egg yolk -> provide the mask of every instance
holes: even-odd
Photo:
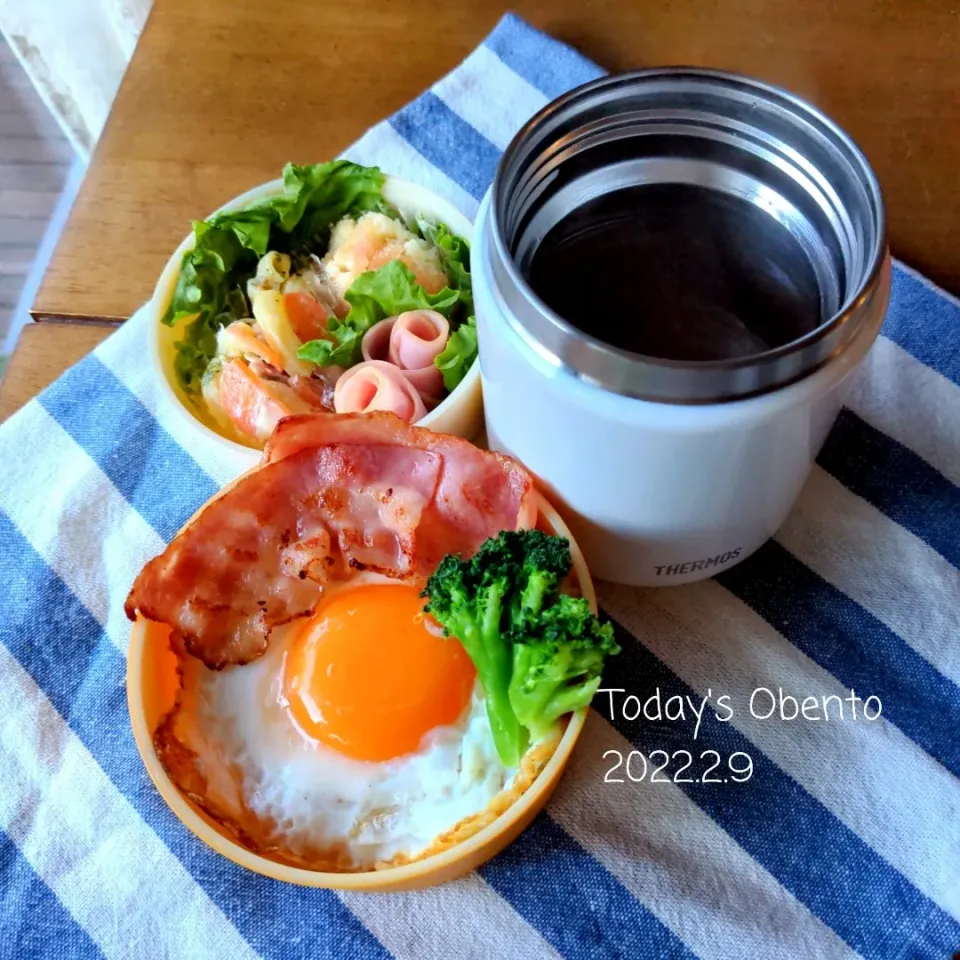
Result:
[[[295,637],[284,663],[283,693],[288,709],[302,732],[347,756],[366,761],[381,761],[416,751],[425,733],[436,727],[455,722],[467,706],[474,684],[475,668],[458,640],[435,635],[426,628],[423,603],[416,588],[405,585],[371,584],[338,593],[321,606]]]

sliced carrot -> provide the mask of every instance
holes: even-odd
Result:
[[[309,376],[313,367],[305,361],[298,359],[297,354],[303,343],[295,333],[287,315],[283,296],[279,291],[271,289],[254,290],[251,297],[251,305],[254,318],[258,324],[261,335],[267,343],[283,357],[283,370],[290,375]]]
[[[224,363],[221,369],[219,386],[221,406],[236,428],[245,435],[259,441],[266,441],[279,419],[298,411],[280,399],[267,381],[253,373],[245,362],[235,359]]]
[[[297,337],[303,342],[327,337],[327,325],[328,313],[324,306],[307,293],[297,291],[284,294],[283,303],[289,321]]]
[[[254,334],[253,330],[248,324],[241,321],[234,321],[223,331],[222,339],[232,350],[247,356],[256,356],[280,370],[283,370],[284,360],[280,353]]]

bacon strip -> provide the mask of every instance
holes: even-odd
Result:
[[[466,440],[411,425],[388,413],[328,417],[297,415],[281,420],[264,448],[264,462],[276,462],[313,446],[347,442],[419,447],[431,450],[443,459],[443,467],[434,501],[418,534],[419,556],[428,573],[433,570],[446,553],[458,553],[470,557],[485,539],[505,529],[526,529],[535,526],[537,514],[534,488],[530,475],[516,460],[494,452],[482,451]]]
[[[249,662],[264,653],[272,627],[313,612],[327,580],[348,578],[356,569],[371,569],[396,579],[427,577],[446,553],[473,554],[482,542],[502,530],[533,526],[537,516],[531,477],[511,459],[480,450],[466,441],[408,425],[390,413],[360,415],[306,414],[281,420],[268,443],[262,463],[208,505],[137,578],[126,601],[126,614],[169,624],[186,651],[213,669]]]
[[[344,578],[353,569],[372,569],[397,579],[417,573],[415,532],[423,511],[435,495],[441,464],[438,455],[412,448],[340,445],[301,450],[296,456],[256,469],[214,501],[140,573],[126,602],[126,614],[133,620],[137,613],[172,626],[188,651],[213,669],[250,661],[263,654],[271,628],[314,610],[327,578]]]

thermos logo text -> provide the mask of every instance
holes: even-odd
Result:
[[[730,551],[710,558],[670,565],[659,565],[655,566],[657,576],[663,576],[682,575],[723,565],[739,556],[742,549],[738,547]]]

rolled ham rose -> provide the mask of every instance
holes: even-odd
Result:
[[[398,367],[388,362],[377,360],[367,360],[347,370],[338,380],[334,392],[334,408],[337,413],[363,413],[377,411],[386,411],[394,413],[408,423],[414,423],[426,414],[426,408],[417,390]]]
[[[361,342],[361,350],[364,361],[388,361],[390,336],[397,317],[391,317],[380,321],[372,326],[364,335]]]
[[[390,334],[389,351],[389,360],[404,369],[419,369],[433,364],[434,360],[445,347],[449,336],[449,322],[440,313],[430,310],[416,310],[403,313],[398,316]]]
[[[425,402],[437,402],[443,394],[443,381],[441,372],[433,362],[445,347],[449,336],[449,323],[440,313],[429,310],[416,310],[403,313],[396,317],[386,319],[376,324],[365,334],[361,345],[364,358],[368,360],[384,360],[400,368]]]

